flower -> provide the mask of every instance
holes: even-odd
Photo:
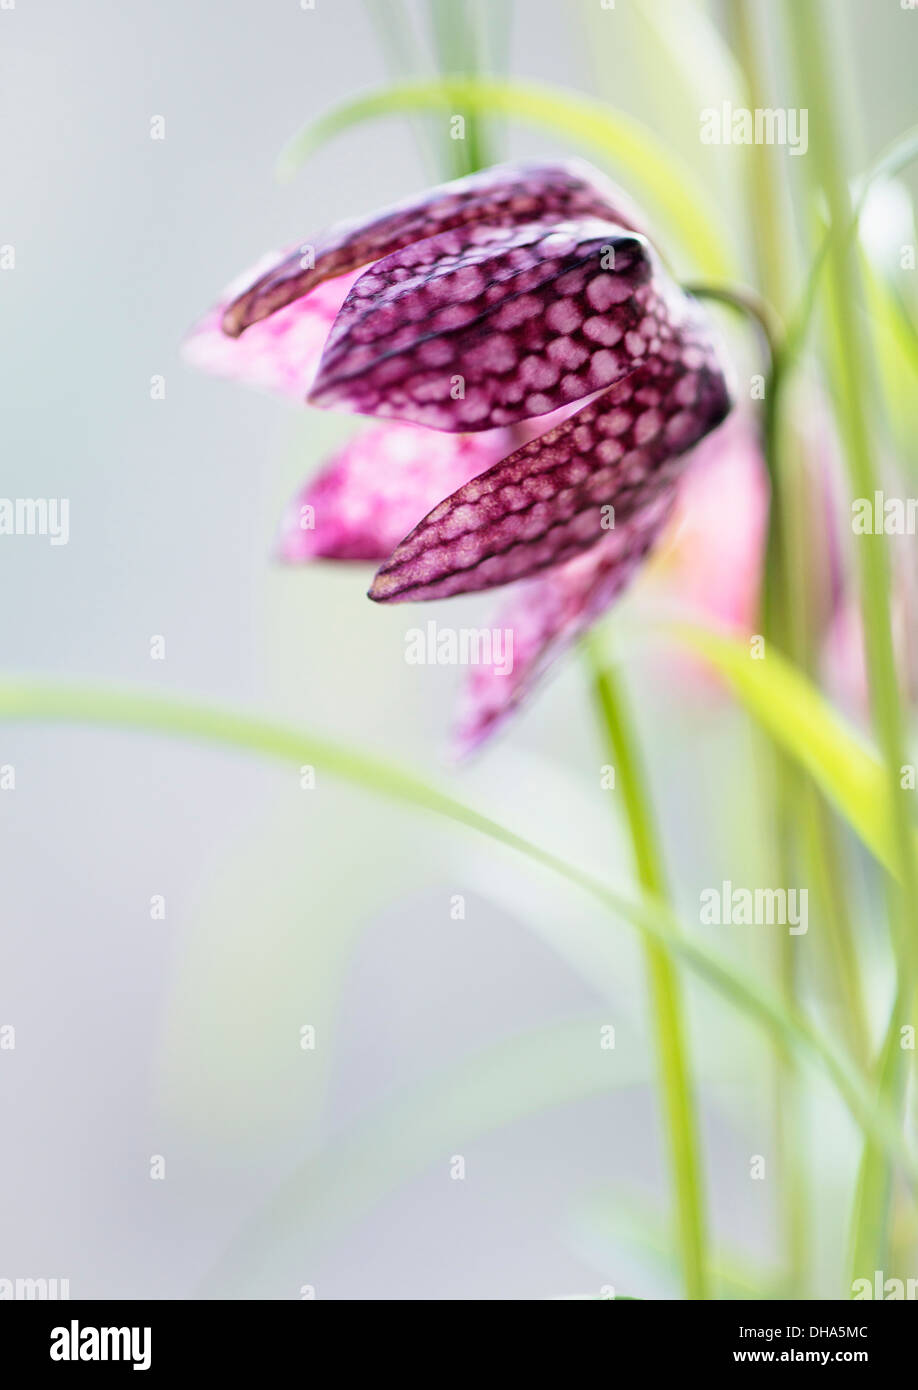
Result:
[[[644,221],[625,196],[594,170],[578,162],[501,166],[432,190],[369,220],[335,227],[314,244],[302,243],[258,268],[245,288],[234,287],[191,335],[186,355],[201,366],[306,397],[312,403],[393,421],[353,440],[293,502],[282,527],[281,555],[291,561],[316,556],[382,560],[369,593],[378,602],[398,602],[449,596],[522,581],[501,621],[518,633],[511,674],[481,669],[472,678],[461,734],[466,745],[480,742],[514,707],[561,648],[606,610],[659,537],[669,519],[685,454],[724,420],[732,404],[708,316],[669,277],[641,227]],[[316,347],[323,328],[327,333],[318,366]],[[534,420],[550,427],[532,436]]]

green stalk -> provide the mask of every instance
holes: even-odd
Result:
[[[908,809],[899,784],[900,769],[905,760],[905,737],[892,638],[888,592],[890,572],[884,535],[859,536],[858,553],[861,602],[873,725],[887,769],[891,816],[901,888],[890,875],[886,882],[892,938],[897,960],[898,988],[876,1081],[888,1103],[900,1109],[905,1087],[905,1054],[896,1044],[898,1026],[915,999],[913,912],[918,884]],[[828,304],[832,346],[831,365],[853,496],[872,497],[878,484],[869,435],[868,369],[855,302],[860,290],[860,272],[855,252],[846,237],[832,234],[827,250]],[[838,141],[840,107],[829,72],[826,51],[832,47],[833,25],[822,0],[786,5],[802,88],[812,117],[810,167],[815,189],[825,192],[832,232],[849,226],[853,210]],[[881,1267],[888,1245],[892,1182],[892,1167],[874,1145],[865,1146],[854,1224],[852,1276]]]
[[[792,581],[793,515],[788,499],[793,484],[780,442],[780,407],[784,380],[782,356],[774,339],[763,414],[763,449],[770,482],[770,500],[761,607],[762,630],[768,640],[797,654],[793,636],[801,626],[798,615],[801,596]],[[807,1176],[802,1139],[802,1100],[800,1082],[787,1048],[778,1048],[775,1078],[775,1126],[781,1178],[779,1197],[785,1257],[787,1297],[803,1297],[807,1280]],[[760,281],[769,302],[786,312],[788,272],[786,241],[775,232],[779,226],[782,191],[772,148],[754,145],[748,152],[749,186],[752,237]],[[793,882],[796,844],[800,828],[808,829],[807,805],[812,808],[814,798],[802,796],[808,788],[804,775],[780,754],[774,760],[772,774],[775,817],[774,857],[780,882]],[[762,56],[766,36],[746,0],[733,0],[728,11],[737,54],[748,82],[748,104],[754,109],[767,106],[765,66]],[[782,936],[778,952],[778,974],[785,1000],[795,1006],[798,996],[798,975],[792,938]]]
[[[864,1147],[858,1175],[851,1225],[850,1274],[852,1279],[871,1276],[874,1270],[887,1268],[892,1246],[891,1211],[893,1196],[893,1167],[887,1156],[868,1140]],[[903,1105],[905,1086],[905,1070],[902,1050],[899,1045],[899,1030],[907,1014],[901,989],[897,991],[875,1072],[875,1082],[878,1093],[897,1109]]]
[[[769,364],[761,426],[762,450],[769,477],[771,494],[761,601],[762,631],[780,647],[792,645],[782,634],[794,629],[798,597],[788,579],[790,539],[786,519],[788,482],[781,467],[779,449],[779,404],[783,379],[783,327],[770,302],[746,286],[686,286],[696,296],[719,301],[755,321],[767,350]],[[801,1297],[805,1288],[807,1275],[807,1222],[806,1175],[800,1140],[802,1105],[799,1080],[789,1049],[778,1047],[775,1083],[775,1128],[782,1180],[779,1188],[783,1241],[786,1253],[786,1292],[789,1297]],[[793,882],[795,838],[790,828],[806,818],[802,813],[802,793],[809,788],[802,772],[770,745],[757,748],[762,763],[767,755],[767,774],[772,784],[776,831],[773,849],[779,882]],[[777,974],[789,1007],[797,1007],[797,981],[792,938],[782,937],[778,950]],[[770,261],[759,248],[759,258],[763,279]],[[756,181],[752,198],[763,189]]]
[[[467,0],[428,0],[430,16],[438,67],[444,77],[475,77],[480,65],[475,24],[467,9]],[[488,164],[481,118],[478,114],[470,111],[464,114],[465,125],[464,140],[454,140],[448,131],[445,143],[447,161],[452,165],[452,178],[473,173]]]
[[[784,387],[794,366],[796,345],[783,334],[779,351],[774,353],[766,392],[764,446],[772,488],[762,622],[767,638],[785,648],[805,671],[812,668],[818,640],[811,618],[815,584],[810,522],[815,510],[804,480],[799,445],[782,434]],[[852,1031],[851,1053],[865,1066],[870,1046],[851,917],[845,892],[846,870],[837,828],[825,801],[809,779],[783,758],[774,764],[779,823],[785,827],[777,845],[783,873],[788,879],[797,858],[808,866],[824,929],[820,941],[835,983],[836,1010]],[[779,1056],[777,1121],[784,1174],[783,1208],[790,1296],[805,1297],[807,1270],[806,1162],[799,1083],[786,1050]],[[787,223],[783,178],[777,165],[781,154],[765,144],[749,149],[750,195],[753,206],[752,230],[762,289],[784,317],[789,307],[789,243],[777,230]],[[749,106],[770,107],[765,61],[767,21],[743,0],[732,0],[729,13],[736,48],[749,85]],[[788,1003],[796,1002],[798,982],[792,942],[783,941],[780,969]],[[816,498],[815,514],[821,515],[820,498]]]
[[[686,1297],[693,1300],[708,1299],[707,1229],[699,1130],[696,1116],[679,982],[671,956],[664,945],[649,941],[645,947],[671,1178],[675,1200],[680,1258]],[[638,881],[648,898],[665,904],[668,900],[665,874],[648,792],[624,698],[616,673],[604,663],[597,638],[583,640],[590,670],[593,699],[605,736],[625,809]]]

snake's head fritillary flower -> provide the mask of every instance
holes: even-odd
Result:
[[[708,315],[668,277],[644,231],[641,213],[594,169],[578,163],[501,166],[440,187],[364,222],[343,225],[260,266],[248,285],[229,294],[191,336],[187,355],[202,366],[302,395],[313,403],[395,422],[351,445],[291,506],[280,540],[284,557],[383,558],[369,594],[384,603],[443,597],[527,580],[528,639],[470,738],[474,742],[520,699],[561,640],[593,621],[615,597],[664,529],[685,454],[724,420],[732,403]],[[329,327],[317,366],[315,347],[324,318]],[[548,428],[533,437],[533,421],[546,416]],[[315,513],[314,534],[299,522]]]

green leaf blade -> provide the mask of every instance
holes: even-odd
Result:
[[[761,660],[753,658],[746,643],[701,628],[678,627],[677,635],[706,658],[725,679],[747,710],[781,747],[806,770],[875,857],[891,873],[898,861],[889,803],[887,773],[878,759],[848,726],[804,675],[772,648]]]

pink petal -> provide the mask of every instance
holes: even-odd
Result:
[[[223,320],[224,332],[235,337],[254,324],[306,294],[322,281],[345,273],[447,229],[485,224],[492,227],[510,227],[541,219],[592,216],[610,218],[625,228],[634,228],[637,214],[625,195],[589,165],[579,160],[550,165],[516,164],[498,166],[439,187],[405,201],[370,219],[340,224],[318,238],[315,245],[305,242],[271,262],[226,308]]]
[[[593,219],[579,222],[533,223],[514,229],[481,229],[471,245],[468,230],[444,232],[377,261],[353,286],[329,338],[310,397],[311,402],[370,415],[407,420],[448,431],[480,430],[510,424],[548,413],[606,387],[630,370],[648,351],[648,315],[658,301],[647,287],[653,268],[647,241],[608,222]]]
[[[506,638],[501,650],[512,652],[512,670],[504,675],[492,665],[473,668],[463,694],[456,736],[460,753],[469,753],[489,737],[528,694],[557,657],[601,615],[626,586],[667,523],[674,503],[674,487],[670,484],[658,491],[647,504],[609,534],[587,554],[581,555],[545,575],[521,584],[498,614],[493,627],[512,633],[512,647]]]
[[[319,558],[380,562],[411,526],[442,498],[499,460],[508,448],[507,432],[497,431],[471,436],[438,434],[410,424],[389,424],[373,428],[350,440],[292,500],[282,520],[279,547],[280,559],[294,563]]]
[[[222,328],[223,314],[239,283],[249,283],[251,271],[225,291],[219,303],[190,332],[182,346],[182,358],[190,365],[212,374],[243,382],[265,391],[304,400],[317,369],[329,331],[355,277],[344,277],[323,285],[307,299],[292,303],[269,319],[256,325],[240,339],[228,338]],[[274,256],[265,259],[273,263]]]
[[[679,471],[679,457],[722,421],[731,406],[725,380],[705,324],[684,299],[684,321],[676,326],[671,307],[658,299],[649,303],[643,329],[646,357],[630,374],[557,427],[523,447],[436,507],[394,551],[374,580],[369,596],[382,602],[432,598],[495,587],[565,561],[603,539],[609,527],[608,505],[613,505],[615,526],[652,501]]]
[[[700,443],[680,481],[672,540],[655,564],[651,583],[684,609],[712,624],[743,632],[756,631],[769,504],[769,487],[759,428],[750,411],[737,409],[719,429]]]

